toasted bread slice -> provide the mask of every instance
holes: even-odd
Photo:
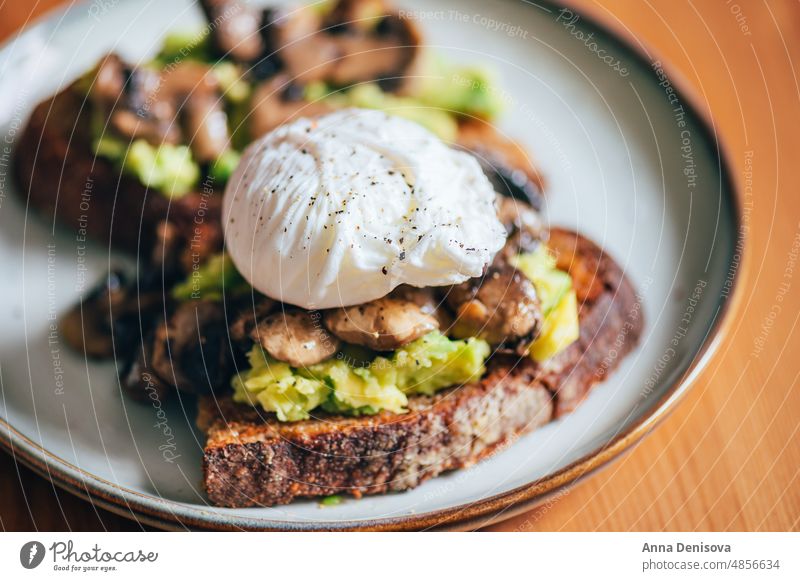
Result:
[[[229,396],[201,399],[197,424],[207,435],[204,462],[205,489],[212,504],[228,507],[267,506],[288,503],[297,498],[347,493],[356,496],[409,489],[445,471],[471,465],[514,438],[576,408],[596,382],[601,381],[638,342],[644,322],[634,289],[613,260],[589,240],[566,230],[552,230],[550,245],[558,252],[560,265],[573,275],[578,296],[584,299],[580,308],[581,338],[544,365],[537,365],[528,358],[495,357],[487,363],[488,371],[480,382],[439,392],[434,396],[412,396],[407,414],[384,413],[374,416],[354,418],[321,414],[313,419],[291,423],[277,422],[273,416],[250,406],[234,403]]]
[[[171,201],[159,192],[146,188],[138,180],[123,173],[107,160],[93,155],[89,105],[77,90],[70,87],[36,106],[22,134],[13,158],[15,178],[21,195],[27,197],[28,204],[50,222],[64,225],[75,232],[127,252],[146,254],[157,239],[156,229],[161,221],[170,219],[191,236],[198,236],[213,251],[222,248],[221,217],[221,196],[192,192]]]

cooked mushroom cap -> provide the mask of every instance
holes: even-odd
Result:
[[[180,264],[185,274],[190,274],[195,269],[197,264],[203,264],[212,255],[222,251],[224,235],[221,220],[222,195],[208,195],[202,191],[182,196],[170,202],[169,211],[170,221],[175,223],[182,240],[182,251],[180,257]],[[206,217],[205,221],[196,219],[204,213]]]
[[[259,320],[263,319],[271,313],[277,303],[265,296],[262,296],[253,301],[251,297],[245,297],[247,302],[240,305],[231,305],[235,312],[238,308],[238,313],[234,318],[229,327],[229,334],[232,341],[241,345],[248,349],[250,345],[250,335]]]
[[[498,210],[497,212],[498,218],[503,224],[509,234],[516,230],[525,230],[532,236],[540,237],[543,229],[541,218],[539,214],[531,205],[524,201],[519,200],[503,195],[497,194],[497,200]]]
[[[319,14],[311,7],[303,7],[284,14],[279,12],[270,15],[276,19],[265,29],[271,48],[278,51],[278,57],[287,71],[296,82],[303,84],[330,78],[336,66],[336,61],[339,56],[339,50],[334,41],[328,35],[321,31],[321,22]]]
[[[99,62],[93,83],[90,92],[90,97],[96,102],[112,102],[118,99],[123,91],[125,83],[125,74],[124,70],[125,66],[121,59],[118,55],[112,53],[107,55]]]
[[[161,77],[158,72],[145,68],[132,68],[125,64],[118,56],[112,54],[105,57],[98,66],[95,83],[92,88],[90,94],[94,107],[109,116],[110,128],[129,139],[142,138],[155,145],[163,143],[177,143],[180,138],[180,132],[173,122],[176,112],[173,102],[160,98]]]
[[[410,41],[400,38],[390,39],[374,38],[360,35],[351,37],[347,36],[337,37],[337,45],[341,55],[340,59],[329,75],[330,79],[337,84],[351,84],[373,80],[383,80],[388,77],[399,77],[401,82],[404,76],[408,75],[407,68],[413,60],[415,48],[399,46],[401,43],[406,44]]]
[[[190,146],[196,159],[201,162],[212,162],[220,157],[229,147],[228,119],[217,95],[205,93],[191,95],[187,98],[184,115],[187,136],[190,141]]]
[[[508,264],[497,267],[492,267],[482,279],[473,279],[452,288],[448,296],[448,302],[456,312],[456,321],[453,328],[453,334],[459,338],[480,337],[495,346],[505,347],[513,345],[523,351],[526,346],[519,343],[528,343],[533,337],[542,320],[540,303],[533,285],[530,280]]]
[[[149,116],[139,117],[135,111],[120,108],[111,113],[110,119],[110,127],[123,136],[132,140],[141,138],[153,145],[159,145],[163,143],[176,144],[180,142],[180,134],[176,125],[172,124],[170,118],[173,114],[166,115],[162,117]]]
[[[201,162],[212,162],[229,148],[229,138],[226,114],[222,105],[218,79],[209,65],[193,61],[185,61],[158,72],[144,67],[131,69],[113,54],[104,58],[98,66],[95,85],[91,90],[93,105],[108,115],[110,128],[126,139],[143,139],[156,146],[164,143],[177,144],[184,140],[189,141],[196,159]],[[183,119],[184,128],[177,121],[180,113]]]
[[[159,377],[147,363],[153,350],[153,338],[152,334],[144,339],[140,349],[136,349],[137,356],[130,362],[128,369],[123,369],[120,375],[120,384],[124,392],[136,401],[146,401],[156,396],[159,401],[166,401],[174,387]]]
[[[504,247],[498,255],[498,259],[507,262],[509,258],[522,252],[532,252],[546,236],[540,215],[531,205],[526,202],[503,195],[497,194],[498,218],[504,226],[508,234],[508,238]]]
[[[251,338],[262,346],[272,357],[296,367],[302,367],[318,363],[330,357],[338,350],[339,341],[330,335],[321,324],[319,313],[314,311],[276,312],[260,321],[250,333]]]
[[[383,0],[337,0],[325,19],[326,28],[331,27],[333,33],[340,33],[352,28],[362,32],[369,32],[375,29],[387,12],[387,3]]]
[[[111,317],[112,313],[123,309],[128,298],[120,273],[112,272],[91,294],[85,302],[75,305],[63,316],[59,326],[62,336],[71,348],[84,353],[87,357],[98,358],[108,358],[114,355],[115,340]],[[132,341],[124,341],[126,347],[131,347]],[[115,338],[120,342],[120,338]]]
[[[196,62],[186,61],[162,71],[158,88],[151,97],[155,106],[173,109],[182,113],[184,136],[189,143],[196,159],[201,162],[212,162],[223,154],[229,147],[229,137],[227,117],[222,104],[218,81],[210,66]]]
[[[256,12],[237,0],[201,0],[200,4],[209,23],[216,23],[210,30],[211,39],[219,57],[228,57],[236,61],[249,61],[254,59],[264,52],[264,47],[260,32],[260,20]]]
[[[157,326],[155,330],[151,356],[149,362],[151,367],[164,382],[175,385],[179,390],[189,393],[210,393],[217,389],[227,387],[230,376],[232,360],[225,318],[224,306],[220,302],[205,300],[198,300],[181,303],[167,321]]]
[[[327,81],[339,87],[367,81],[379,81],[386,88],[386,83],[399,87],[414,76],[414,69],[419,61],[421,37],[413,22],[388,9],[382,1],[351,2],[345,0],[338,3],[325,18],[312,7],[291,10],[269,9],[263,14],[265,46],[271,54],[262,57],[277,63],[276,68],[286,72],[296,83],[304,84],[316,81]]]
[[[432,315],[428,314],[417,304],[411,301],[394,298],[385,297],[364,304],[327,311],[324,318],[325,326],[335,335],[344,341],[364,346],[376,350],[394,350],[439,328],[439,323]]]
[[[541,208],[543,202],[544,180],[526,150],[519,144],[499,133],[492,124],[476,119],[459,124],[458,145],[476,156],[497,192],[519,200],[528,202],[536,209]]]
[[[374,80],[378,81],[385,90],[411,89],[414,82],[415,71],[420,61],[422,39],[419,31],[411,19],[403,18],[382,0],[340,0],[325,20],[323,27],[335,43],[339,57],[332,69],[328,80],[339,86]]]
[[[302,99],[293,98],[292,92],[295,87],[287,75],[280,74],[258,86],[254,91],[251,102],[250,132],[252,136],[256,138],[289,121],[303,117],[313,117],[327,113],[332,110],[330,106],[323,102],[309,102]]]
[[[436,289],[430,287],[420,288],[404,284],[397,287],[388,295],[391,298],[399,299],[412,302],[419,306],[423,313],[433,316],[438,322],[440,330],[448,329],[452,324],[452,318],[443,300]]]
[[[164,101],[181,102],[189,96],[196,94],[218,94],[219,88],[219,82],[210,65],[199,62],[187,60],[166,68],[159,73],[158,84],[155,88],[155,94],[150,98]]]
[[[127,278],[122,272],[113,271],[91,291],[84,300],[71,308],[63,317],[59,326],[61,334],[70,347],[92,358],[109,358],[115,355],[123,359],[139,339],[144,326],[145,332],[149,319],[165,306],[160,284],[156,290],[150,285],[146,271],[139,280]]]

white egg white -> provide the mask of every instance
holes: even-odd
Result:
[[[479,275],[505,242],[505,230],[495,214],[495,191],[473,156],[449,147],[417,123],[374,110],[344,109],[316,119],[303,119],[281,126],[248,146],[226,189],[223,214],[227,250],[237,268],[255,289],[272,298],[308,309],[319,309],[360,304],[383,296],[402,283],[420,287],[451,285]]]

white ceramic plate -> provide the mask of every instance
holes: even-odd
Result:
[[[6,446],[57,483],[110,509],[162,526],[303,529],[313,528],[454,526],[484,518],[508,516],[511,502],[534,503],[614,456],[644,434],[672,403],[711,352],[733,281],[738,225],[737,201],[711,131],[693,114],[684,94],[672,103],[654,68],[627,45],[583,18],[575,20],[552,4],[437,0],[434,8],[422,0],[402,3],[419,17],[430,46],[454,60],[486,64],[497,71],[507,109],[500,126],[530,148],[549,183],[546,213],[552,223],[573,227],[608,249],[642,293],[647,324],[642,344],[575,413],[532,434],[474,468],[439,477],[409,492],[352,500],[324,509],[312,500],[274,508],[224,509],[209,507],[201,485],[202,436],[194,429],[195,401],[185,397],[163,407],[164,424],[156,407],[136,404],[120,396],[113,364],[89,364],[69,350],[51,329],[84,288],[103,276],[110,264],[122,259],[90,244],[82,264],[76,236],[26,212],[25,204],[12,191],[8,150],[34,103],[65,86],[111,48],[136,61],[153,53],[166,30],[202,25],[200,9],[184,2],[95,2],[53,14],[5,46],[0,55],[0,212],[0,256],[4,274],[0,282],[0,381],[0,432]],[[179,458],[165,462],[165,445]]]

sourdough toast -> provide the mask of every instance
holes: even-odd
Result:
[[[310,420],[285,424],[250,406],[234,403],[229,396],[202,398],[199,405],[198,426],[208,435],[204,455],[205,488],[212,504],[228,507],[266,506],[289,503],[297,498],[347,493],[356,496],[409,489],[442,472],[471,465],[508,442],[574,409],[597,382],[602,380],[638,342],[643,326],[642,312],[633,288],[618,265],[594,243],[571,231],[553,229],[549,244],[558,254],[559,266],[571,273],[580,302],[580,339],[542,366],[527,358],[497,356],[489,360],[486,373],[480,382],[439,392],[435,395],[411,397],[407,414],[386,413],[356,418],[321,414]],[[608,357],[613,347],[616,357]]]

